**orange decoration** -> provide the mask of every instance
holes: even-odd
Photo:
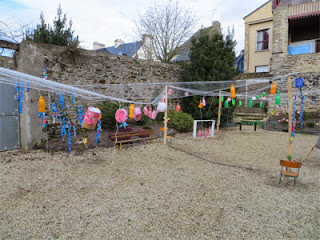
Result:
[[[276,83],[273,83],[270,91],[270,95],[275,95],[276,93]]]
[[[200,108],[203,108],[203,103],[201,103],[197,106]]]
[[[43,97],[41,96],[39,99],[38,103],[39,109],[39,113],[44,113],[45,111],[45,101]]]
[[[135,109],[134,104],[130,104],[129,111],[129,117],[130,119],[134,118],[133,111],[134,113],[134,107]]]
[[[232,84],[230,90],[231,98],[236,98],[236,91],[234,85],[235,84]]]

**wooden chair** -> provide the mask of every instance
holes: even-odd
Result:
[[[282,177],[289,177],[294,178],[294,186],[296,183],[296,179],[298,182],[298,190],[300,191],[299,175],[299,171],[302,165],[302,163],[301,162],[297,162],[284,160],[280,160],[281,170],[280,172],[279,185],[281,184]],[[289,171],[292,169],[297,169],[297,171]],[[285,166],[285,170],[284,168]]]

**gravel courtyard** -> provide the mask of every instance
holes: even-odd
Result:
[[[191,133],[175,135],[166,147],[160,140],[157,144],[149,143],[126,144],[121,152],[118,147],[89,149],[82,155],[69,155],[64,152],[56,152],[52,155],[41,150],[0,152],[0,239],[166,239],[320,239],[320,150],[316,149],[300,171],[301,189],[300,193],[291,179],[285,179],[279,188],[277,183],[280,168],[279,160],[287,157],[288,134],[284,133],[259,130],[255,132],[249,127],[241,131],[220,131],[214,138],[200,139],[192,139]],[[293,160],[302,160],[317,140],[318,136],[296,134],[293,145]]]

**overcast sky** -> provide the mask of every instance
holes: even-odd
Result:
[[[46,22],[51,24],[56,14],[57,8],[61,2],[63,13],[66,13],[68,20],[72,18],[74,33],[79,36],[82,48],[92,49],[93,43],[95,41],[106,44],[106,46],[112,46],[115,39],[120,38],[126,42],[131,42],[140,39],[134,39],[134,21],[137,17],[139,12],[143,13],[146,8],[151,4],[152,0],[53,0],[0,0],[0,9],[1,11],[0,20],[10,22],[17,22],[30,23],[35,26],[39,21],[40,12],[43,12]],[[197,27],[195,31],[202,26],[206,27],[210,26],[213,20],[220,21],[224,30],[227,30],[228,26],[234,26],[235,32],[235,38],[238,43],[236,49],[237,53],[244,48],[244,24],[243,17],[267,1],[265,0],[247,0],[243,1],[231,0],[180,0],[180,6],[194,10],[197,15],[200,19]]]

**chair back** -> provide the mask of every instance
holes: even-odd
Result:
[[[302,164],[302,162],[297,162],[284,160],[280,160],[280,164],[282,167],[293,168],[301,168]]]

